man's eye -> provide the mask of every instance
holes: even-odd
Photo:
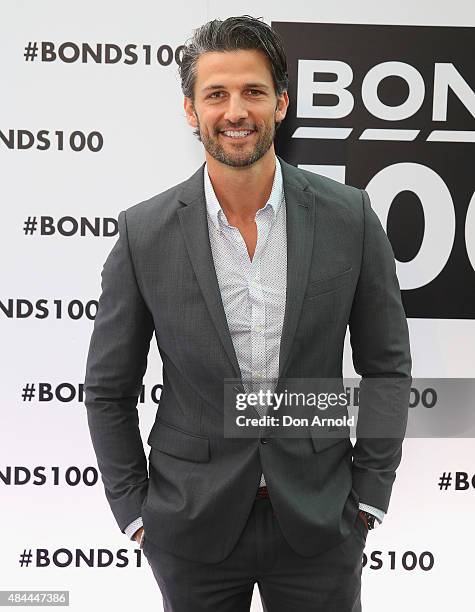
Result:
[[[208,98],[212,98],[216,99],[223,96],[220,95],[225,93],[221,91],[216,91],[211,93],[208,97]],[[263,94],[260,90],[253,89],[248,90],[253,97],[255,97]]]

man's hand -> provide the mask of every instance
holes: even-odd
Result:
[[[144,529],[145,528],[141,527],[135,532],[133,536],[136,541],[139,545],[140,549],[141,548],[140,544],[142,537],[142,536]]]

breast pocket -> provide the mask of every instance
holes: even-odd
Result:
[[[350,266],[349,268],[325,278],[315,280],[308,283],[305,298],[311,298],[337,290],[347,284],[351,278],[352,267]]]

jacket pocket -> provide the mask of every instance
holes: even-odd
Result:
[[[313,447],[314,452],[318,453],[343,442],[346,442],[346,445],[352,445],[349,437],[338,438],[334,437],[323,437],[311,436]]]
[[[346,446],[351,446],[350,435],[350,429],[348,425],[343,422],[343,424],[329,424],[310,426],[310,433],[314,452],[320,452],[343,442],[346,442]],[[343,409],[333,410],[330,415],[331,418],[338,419],[344,419],[349,416],[346,408]],[[318,415],[322,418],[326,418],[325,415]]]
[[[305,297],[312,297],[335,290],[347,283],[351,276],[352,266],[343,271],[326,278],[318,279],[320,280],[309,281],[306,292]]]
[[[172,456],[191,461],[200,462],[208,462],[210,459],[210,448],[209,439],[207,436],[185,431],[164,421],[160,418],[157,418],[150,432],[147,442],[153,448]]]

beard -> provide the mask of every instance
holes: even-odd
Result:
[[[276,129],[276,123],[272,127],[267,126],[263,129],[256,130],[255,144],[251,146],[247,143],[237,144],[231,144],[227,147],[222,145],[220,141],[219,131],[211,136],[202,132],[198,118],[197,119],[198,125],[195,133],[207,152],[216,160],[229,166],[237,168],[244,168],[252,165],[262,158],[272,145],[275,137]],[[238,129],[244,126],[234,126]]]

